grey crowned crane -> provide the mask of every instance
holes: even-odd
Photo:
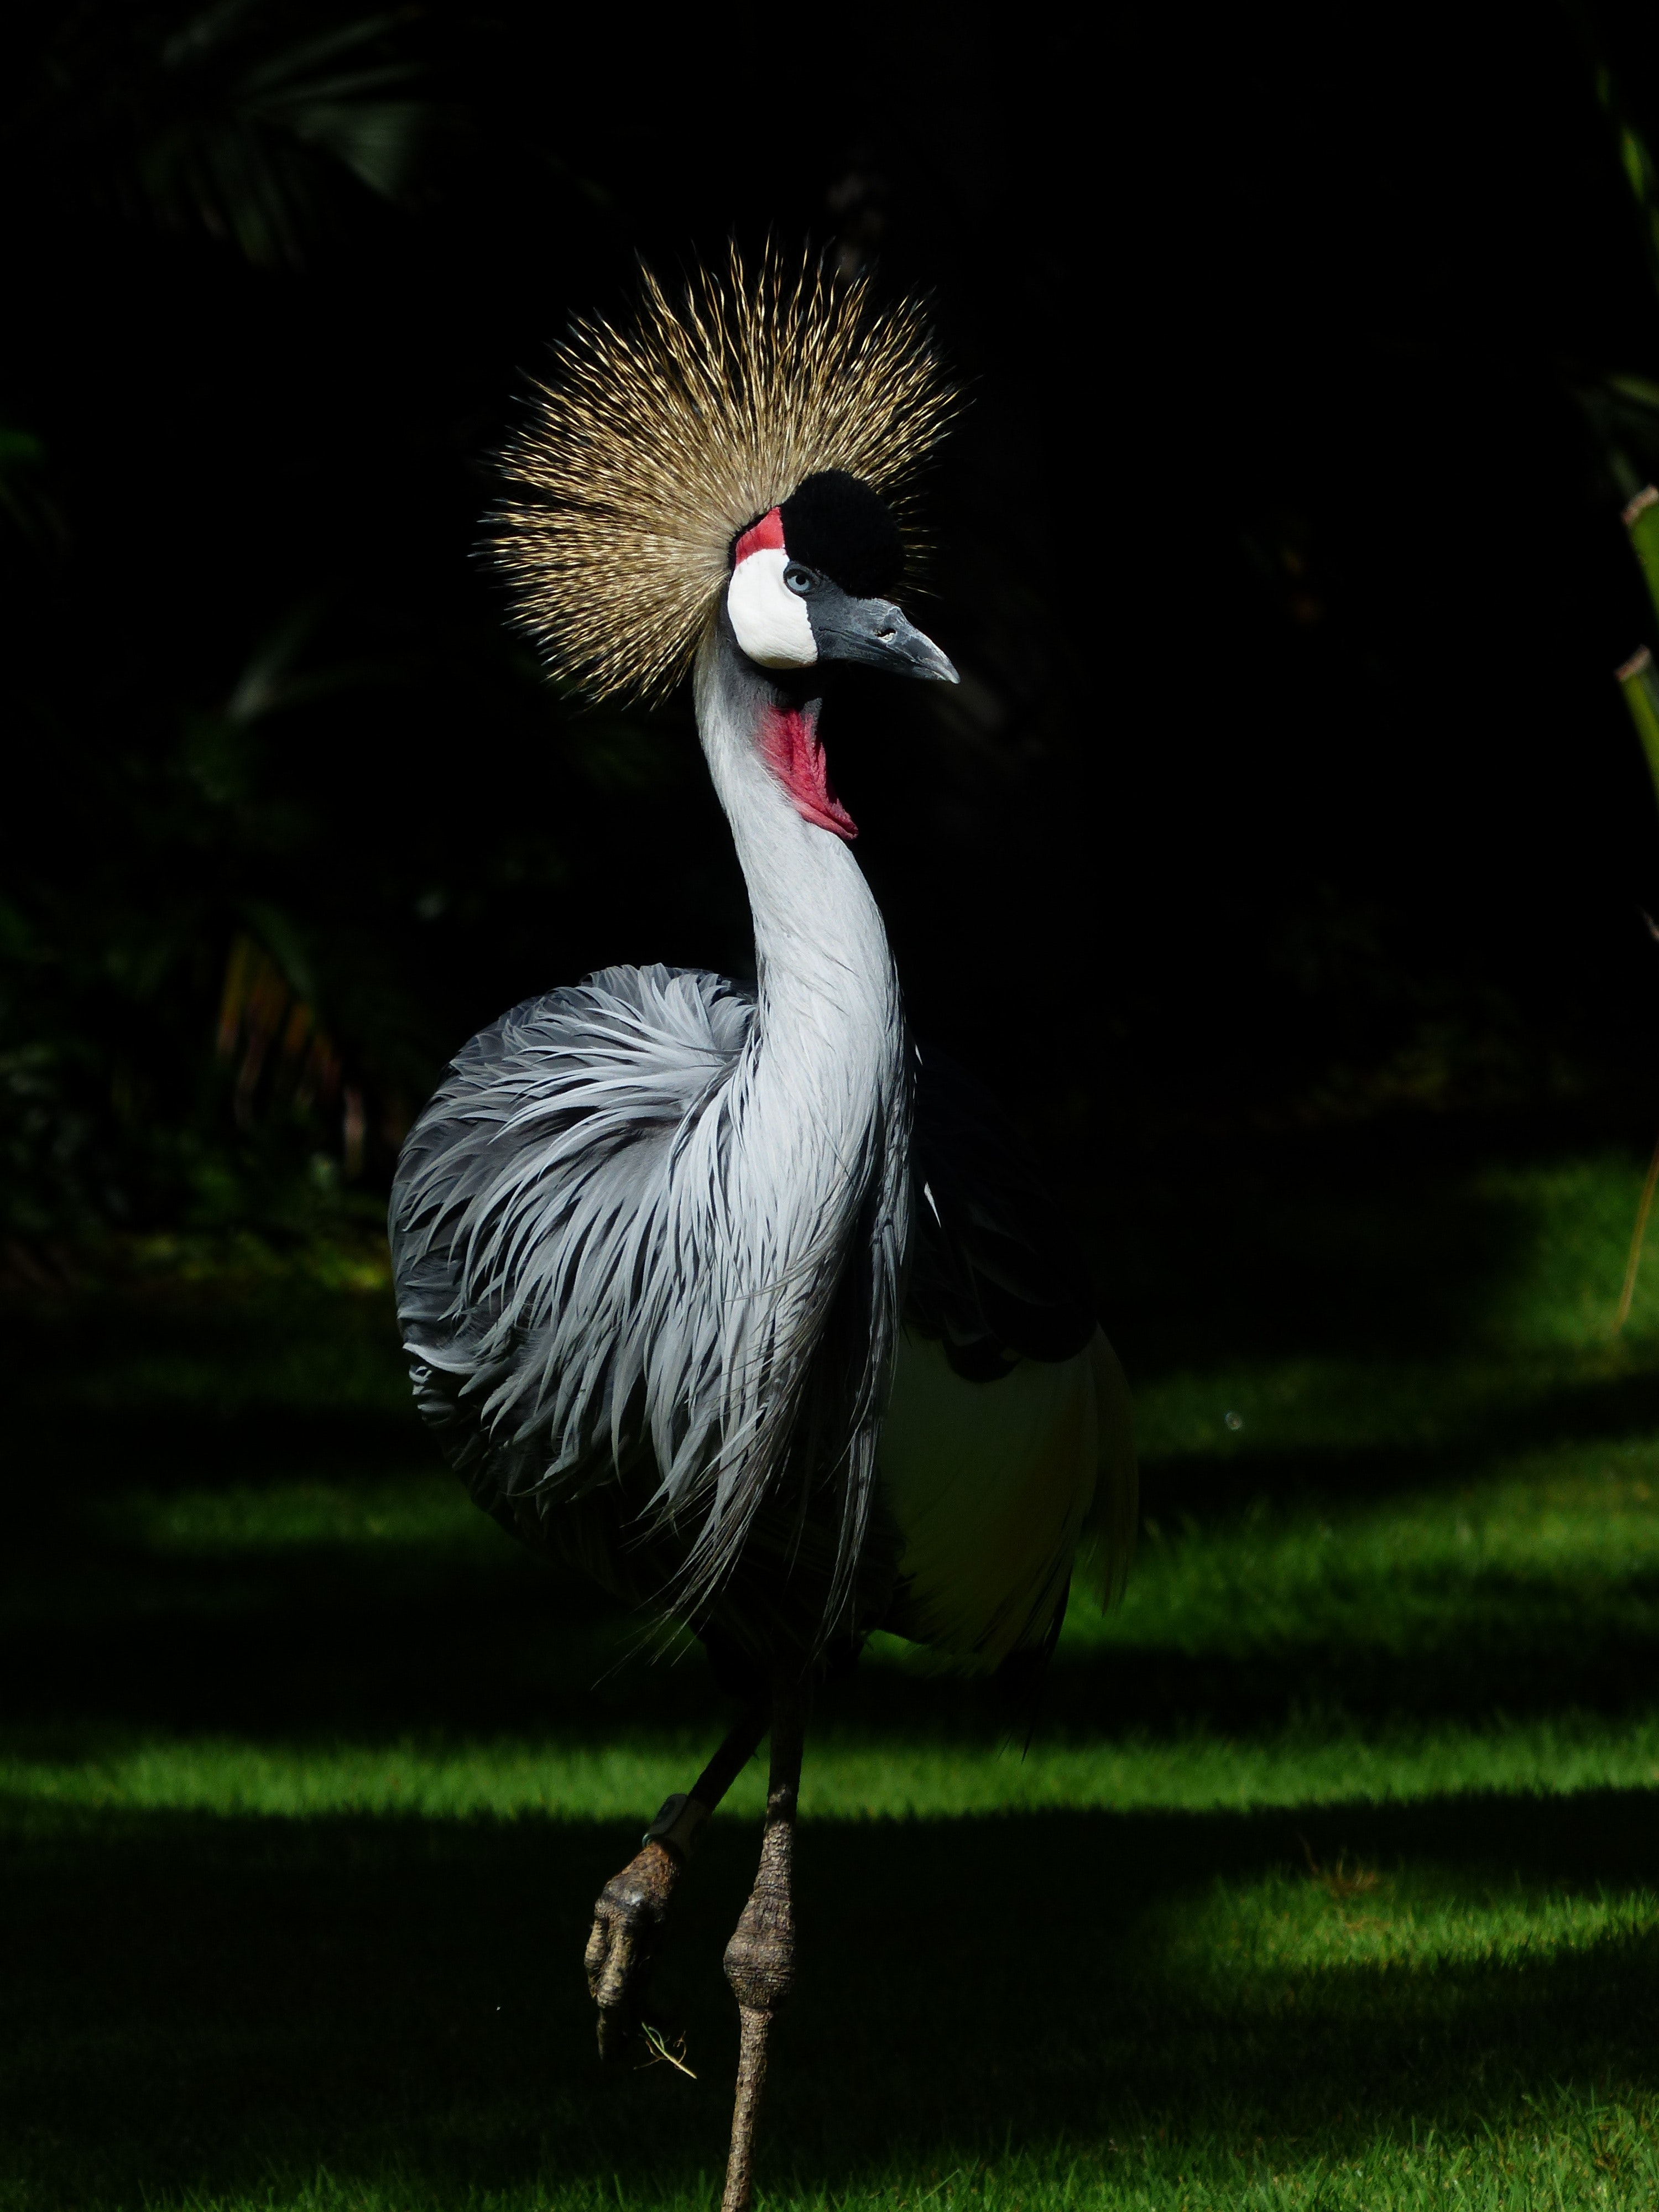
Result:
[[[819,723],[826,675],[842,662],[951,683],[956,671],[890,598],[902,568],[914,477],[954,409],[916,310],[874,311],[863,285],[740,265],[670,297],[648,276],[633,322],[576,327],[509,459],[515,491],[498,514],[499,545],[526,623],[554,669],[596,696],[659,696],[690,668],[702,747],[752,907],[757,988],[668,966],[613,967],[515,1007],[462,1048],[405,1143],[390,1209],[399,1318],[418,1407],[477,1502],[529,1545],[586,1572],[626,1606],[695,1631],[743,1710],[700,1778],[666,1803],[598,1901],[585,1963],[605,2055],[633,2035],[668,1905],[701,1826],[769,1730],[771,1765],[759,1871],[724,1961],[741,2018],[726,2212],[746,2205],[770,2021],[793,1979],[791,1858],[806,1705],[812,1684],[880,1627],[980,1668],[1039,1668],[1053,1648],[1079,1559],[1109,1588],[1124,1571],[1135,1516],[1135,1474],[1126,1389],[1075,1263],[1016,1139],[976,1087],[910,1037],[881,915],[850,849],[855,827],[830,781]]]

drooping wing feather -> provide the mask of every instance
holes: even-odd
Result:
[[[988,1436],[1000,1418],[999,1386],[1021,1399],[1050,1386],[1034,1369],[1065,1370],[1088,1395],[1091,1464],[1078,1466],[1072,1478],[1091,1498],[1080,1524],[1058,1511],[1052,1516],[1059,1533],[1051,1570],[1061,1594],[1058,1609],[1033,1607],[1033,1623],[1058,1625],[1072,1544],[1078,1541],[1079,1564],[1105,1598],[1121,1590],[1133,1549],[1138,1511],[1138,1474],[1127,1388],[1115,1355],[1099,1327],[1083,1258],[1031,1164],[1029,1149],[987,1092],[935,1048],[919,1047],[912,1152],[915,1200],[905,1316],[907,1332],[937,1344],[961,1386],[952,1396],[942,1372],[932,1386],[941,1447],[952,1418]],[[1038,1473],[1055,1498],[1065,1490],[1066,1478],[1046,1461]],[[1042,1450],[1050,1455],[1070,1449],[1063,1420]],[[1053,1387],[1067,1403],[1073,1385],[1055,1376]]]
[[[1097,1326],[1085,1267],[1030,1161],[1028,1147],[984,1090],[932,1047],[919,1047],[911,1166],[916,1198],[905,1322],[924,1335],[941,1340],[952,1368],[969,1379],[991,1380],[1024,1357],[1052,1363],[1070,1359],[1091,1342]]]
[[[754,1003],[722,978],[658,967],[612,969],[517,1008],[466,1046],[410,1136],[393,1188],[391,1224],[399,1315],[419,1407],[480,1503],[526,1532],[526,1499],[543,1523],[612,1485],[607,1514],[613,1537],[669,1563],[649,1594],[696,1619],[732,1571],[757,1528],[787,1581],[810,1503],[829,1526],[827,1568],[799,1577],[797,1613],[817,1600],[825,1623],[843,1604],[866,1533],[885,1377],[898,1323],[893,1295],[903,1246],[903,1156],[879,1158],[884,1124],[873,1121],[861,1158],[834,1161],[835,1205],[771,1170],[769,1139],[754,1116]]]
[[[666,1200],[673,1146],[736,1064],[752,1024],[753,1003],[717,977],[660,969],[613,969],[515,1008],[465,1046],[407,1140],[393,1187],[390,1220],[399,1319],[418,1405],[454,1465],[486,1506],[540,1488],[574,1497],[636,1455],[655,1426],[671,1480],[714,1417],[700,1369],[708,1356],[686,1301],[672,1298],[693,1259],[672,1249]],[[642,1305],[658,1320],[656,1391],[648,1388]]]
[[[420,1409],[479,1503],[527,1535],[547,1534],[634,1600],[668,1597],[671,1576],[708,1559],[697,1619],[721,1583],[732,1589],[724,1626],[739,1638],[786,1616],[807,1638],[836,1607],[850,1558],[861,1554],[895,1316],[887,1302],[905,1236],[892,1161],[855,1166],[848,1188],[862,1194],[817,1296],[815,1250],[750,1219],[731,1173],[743,1146],[741,1074],[755,1035],[753,1001],[719,977],[659,968],[611,969],[515,1009],[465,1047],[406,1144],[392,1194],[392,1230],[399,1313]],[[1081,1269],[1011,1128],[978,1087],[930,1051],[920,1055],[912,1171],[917,1197],[904,1325],[940,1342],[953,1370],[986,1383],[1031,1361],[1068,1362],[1097,1337]],[[740,1262],[739,1217],[770,1251],[797,1254],[758,1297]],[[1096,1498],[1115,1528],[1133,1500],[1133,1457],[1125,1431],[1121,1467]],[[766,1297],[793,1299],[784,1340],[767,1333]],[[866,1560],[860,1608],[878,1601],[883,1560]],[[680,1540],[664,1547],[646,1539],[678,1516]],[[781,1480],[792,1447],[801,1481]],[[724,1509],[727,1536],[709,1549]]]

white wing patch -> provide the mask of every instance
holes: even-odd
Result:
[[[1134,1464],[1121,1372],[1103,1334],[1068,1362],[1023,1361],[998,1381],[973,1382],[954,1373],[938,1343],[908,1332],[902,1336],[880,1452],[881,1495],[900,1528],[905,1595],[893,1624],[900,1633],[945,1652],[996,1667],[1017,1648],[1041,1644],[1062,1597],[1079,1546],[1096,1552],[1108,1587],[1120,1582],[1134,1518]]]

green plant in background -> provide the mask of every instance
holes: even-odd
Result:
[[[1615,671],[1659,801],[1659,674],[1648,646],[1644,645]],[[1622,519],[1656,611],[1659,615],[1659,490],[1650,483],[1638,490],[1624,507]],[[1657,1139],[1644,1184],[1613,1327],[1615,1335],[1622,1331],[1629,1316],[1650,1214],[1659,1179],[1659,1143]],[[1644,191],[1650,170],[1644,155],[1640,174]],[[1650,916],[1649,927],[1659,935]]]
[[[118,1230],[325,1234],[369,1218],[408,1118],[458,1037],[570,963],[543,947],[575,852],[599,851],[594,817],[624,806],[649,830],[654,794],[674,787],[660,746],[638,730],[567,731],[565,710],[504,631],[470,555],[486,494],[472,457],[489,435],[442,363],[398,413],[382,395],[411,381],[399,272],[428,270],[443,254],[441,154],[469,125],[432,53],[441,28],[428,9],[342,15],[313,0],[244,0],[137,11],[98,1],[39,17],[0,87],[0,224],[14,310],[0,347],[0,726],[9,753],[8,806],[0,812],[0,1237],[32,1251]],[[74,389],[59,301],[72,269],[122,333],[107,394]],[[374,410],[354,416],[349,381],[368,365]],[[396,306],[355,311],[376,280]],[[573,203],[567,243],[598,219]]]
[[[4,134],[27,158],[37,183],[52,198],[177,234],[196,230],[228,246],[255,268],[302,267],[323,240],[349,220],[352,179],[380,199],[398,202],[412,191],[439,118],[422,58],[410,45],[417,11],[404,7],[346,20],[306,0],[217,0],[215,5],[161,15],[96,3],[64,10],[30,70],[19,70]]]
[[[1516,212],[1473,260],[1448,216],[1461,192],[1487,222],[1492,155],[1477,130],[1433,153],[1398,125],[1398,97],[1453,112],[1451,61],[1355,77],[1345,99],[1387,116],[1382,167],[1340,154],[1317,221],[1243,225],[1287,262],[1273,286],[1241,264],[1233,308],[1254,335],[1219,385],[1149,296],[1105,355],[1075,348],[1068,291],[1098,246],[1085,214],[1100,179],[1054,115],[1083,81],[1048,33],[1021,46],[1042,88],[965,46],[927,108],[889,103],[891,71],[842,85],[802,62],[800,125],[776,164],[742,153],[785,55],[771,41],[688,100],[708,58],[684,24],[619,58],[605,11],[291,0],[80,0],[12,12],[0,85],[0,227],[10,309],[0,340],[0,729],[14,763],[0,833],[0,1219],[21,1237],[291,1212],[320,1154],[343,1164],[344,1099],[246,1125],[212,1039],[232,944],[252,935],[329,1036],[363,1105],[364,1188],[385,1178],[394,1132],[456,1042],[531,990],[653,945],[726,969],[748,951],[718,831],[676,773],[678,731],[597,736],[505,641],[475,542],[514,380],[569,312],[612,301],[633,257],[770,226],[883,258],[885,282],[936,285],[945,342],[983,386],[973,436],[933,489],[941,594],[974,659],[953,721],[848,764],[884,795],[861,846],[903,942],[913,915],[953,915],[934,974],[911,964],[917,1022],[973,1059],[985,1007],[1017,1003],[1057,1055],[1023,1105],[1103,1161],[1228,1129],[1438,1124],[1522,1106],[1614,1115],[1631,1050],[1613,962],[1580,957],[1607,933],[1577,889],[1595,865],[1537,778],[1474,769],[1493,732],[1462,653],[1425,645],[1557,594],[1555,506],[1582,499],[1583,453],[1561,450],[1508,512],[1518,552],[1502,600],[1464,541],[1430,552],[1421,518],[1462,483],[1468,448],[1448,302],[1537,372],[1471,397],[1486,441],[1535,444],[1560,410],[1559,356],[1613,359],[1583,295],[1535,270],[1570,328],[1546,361],[1524,321],[1474,296],[1530,226]],[[1208,233],[1204,177],[1249,173],[1275,206],[1304,207],[1265,125],[1224,151],[1242,102],[1230,82],[1212,128],[1158,119],[1160,71],[1148,68],[1110,137],[1131,173],[1163,174],[1162,143],[1195,149],[1158,196],[1142,267],[1186,267]],[[1582,76],[1548,85],[1550,125],[1522,134],[1574,265],[1620,264],[1601,299],[1642,286],[1599,195],[1623,191]],[[1113,643],[1082,648],[1071,595],[1030,552],[1081,508],[1114,513]],[[372,671],[349,690],[246,711],[240,669],[289,608],[318,610],[307,659]],[[1334,305],[1375,242],[1381,194],[1390,230],[1426,219],[1409,285],[1367,300],[1350,343]],[[1231,703],[1224,724],[1187,726],[1164,681],[1171,647],[1197,635]],[[1505,752],[1554,744],[1559,697],[1601,649],[1546,655]],[[1288,37],[1257,89],[1317,136],[1352,109],[1300,91],[1304,43]],[[1213,541],[1176,529],[1185,455],[1227,456]],[[1362,420],[1381,495],[1357,533],[1341,456]],[[1572,757],[1563,801],[1594,790],[1605,728]],[[1650,387],[1609,379],[1607,405],[1658,425]],[[1505,871],[1543,881],[1551,888],[1520,916]],[[1133,420],[1145,434],[1119,444],[1080,426]],[[1328,744],[1361,698],[1366,741]]]
[[[361,1167],[365,1133],[362,1069],[346,1073],[344,1132],[331,1144],[316,1122],[342,1090],[340,1056],[312,1006],[319,980],[337,1003],[350,995],[309,947],[327,902],[314,896],[332,793],[270,773],[295,747],[295,716],[412,679],[408,668],[309,652],[325,611],[314,597],[260,642],[221,704],[183,706],[157,695],[155,667],[119,666],[118,643],[94,656],[64,652],[52,617],[59,603],[77,604],[109,504],[72,443],[57,451],[22,422],[0,421],[0,568],[17,622],[0,712],[18,754],[60,765],[12,794],[19,837],[0,902],[0,1229],[27,1240],[158,1218],[298,1220],[333,1188],[317,1166]],[[0,371],[21,382],[31,373],[27,278],[44,258],[94,266],[146,233],[163,258],[206,237],[221,250],[208,264],[222,288],[246,269],[295,275],[369,202],[400,202],[414,182],[434,118],[406,9],[341,21],[301,0],[221,0],[170,18],[95,4],[62,12],[0,100],[0,154],[14,182],[5,221],[18,307]],[[399,1055],[382,1049],[386,1030],[414,1019],[380,978],[379,1029],[352,1041],[393,1092]],[[210,1018],[215,966],[224,967],[216,1066]],[[264,1016],[283,1018],[280,1040],[264,1035]]]
[[[1607,376],[1593,393],[1582,394],[1611,473],[1626,498],[1621,518],[1656,614],[1659,617],[1659,488],[1638,482],[1626,445],[1650,446],[1659,410],[1659,386],[1639,375]],[[1594,74],[1598,100],[1615,135],[1621,169],[1640,216],[1644,249],[1650,280],[1659,289],[1659,174],[1644,135],[1622,100],[1610,68],[1598,58]],[[1659,801],[1659,677],[1650,649],[1644,643],[1614,671]],[[1641,1194],[1613,1326],[1615,1336],[1623,1330],[1630,1315],[1650,1212],[1659,1181],[1659,1146],[1656,1140]],[[1648,927],[1659,940],[1659,930],[1650,915]]]

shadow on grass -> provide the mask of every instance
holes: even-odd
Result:
[[[1314,1442],[1308,1445],[1169,1455],[1148,1462],[1143,1469],[1143,1509],[1156,1516],[1229,1513],[1257,1498],[1287,1504],[1354,1504],[1411,1492],[1447,1490],[1480,1480],[1503,1462],[1553,1448],[1651,1437],[1659,1428],[1659,1372],[1650,1370],[1596,1378],[1537,1391],[1517,1387],[1506,1407],[1484,1399],[1466,1407],[1434,1408],[1438,1437],[1359,1445]],[[1380,1399],[1387,1383],[1379,1380],[1370,1386]]]
[[[47,1498],[68,1479],[84,1495],[139,1484],[155,1490],[212,1478],[251,1482],[303,1471],[360,1474],[431,1462],[410,1404],[389,1291],[343,1295],[301,1281],[189,1281],[157,1276],[23,1301],[3,1298],[15,1446],[57,1478],[28,1488]],[[1486,1316],[1524,1269],[1538,1237],[1534,1207],[1514,1196],[1472,1186],[1467,1168],[1382,1160],[1359,1139],[1318,1164],[1274,1156],[1266,1172],[1212,1172],[1189,1187],[1135,1182],[1117,1192],[1098,1225],[1125,1304],[1119,1346],[1138,1376],[1266,1358],[1333,1354],[1370,1360],[1435,1358],[1483,1342]],[[1659,1424],[1659,1381],[1652,1382],[1640,1410],[1649,1426]],[[1265,1465],[1250,1479],[1272,1489],[1275,1473]]]
[[[637,1632],[592,1586],[549,1570],[501,1535],[498,1555],[453,1563],[428,1547],[295,1546],[277,1553],[169,1558],[81,1540],[9,1560],[0,1645],[6,1735],[15,1742],[48,1731],[71,1757],[112,1735],[231,1733],[250,1742],[393,1741],[410,1735],[478,1740],[507,1735],[602,1746],[622,1727],[707,1729],[711,1742],[730,1717],[698,1647],[676,1664],[641,1656]],[[1489,1572],[1473,1583],[1425,1564],[1399,1570],[1386,1622],[1351,1604],[1304,1622],[1297,1613],[1206,1649],[1128,1643],[1062,1650],[1039,1699],[1036,1739],[1101,1740],[1138,1730],[1275,1729],[1317,1702],[1322,1715],[1470,1722],[1587,1710],[1615,1714],[1650,1708],[1659,1673],[1659,1577],[1650,1572],[1588,1578]],[[868,1663],[824,1694],[820,1717],[877,1740],[995,1744],[1025,1726],[995,1685]]]
[[[439,1468],[438,1455],[396,1389],[374,1394],[392,1402],[300,1404],[233,1391],[221,1405],[182,1394],[156,1403],[131,1376],[107,1402],[87,1401],[52,1363],[14,1398],[9,1434],[7,1511],[15,1538],[54,1539],[70,1529],[89,1503],[138,1489],[161,1497],[185,1489],[262,1486],[306,1479],[356,1486]],[[1476,1481],[1498,1462],[1540,1449],[1659,1432],[1659,1368],[1539,1382],[1523,1362],[1493,1363],[1492,1391],[1466,1399],[1441,1383],[1422,1404],[1423,1434],[1370,1443],[1334,1442],[1262,1448],[1229,1439],[1212,1450],[1152,1458],[1143,1468],[1144,1504],[1156,1516],[1229,1512],[1252,1500],[1354,1502]],[[1386,1367],[1357,1382],[1357,1412],[1389,1413]],[[211,1362],[211,1348],[191,1341],[189,1365]]]
[[[807,1824],[801,1840],[803,1979],[782,2034],[768,2126],[771,2171],[831,2187],[896,2164],[915,2172],[1013,2146],[1088,2154],[1160,2124],[1182,2136],[1370,2138],[1380,2129],[1462,2130],[1519,2116],[1525,2099],[1576,2084],[1632,2096],[1659,2082],[1659,1942],[1645,1935],[1419,1968],[1345,1961],[1285,1975],[1219,1950],[1196,1972],[1164,1942],[1210,1887],[1350,1853],[1478,1900],[1498,1886],[1625,1891],[1659,1879],[1659,1826],[1651,1793],[1607,1793],[1562,1801],[1475,1800],[1286,1816],[1036,1816],[943,1822]],[[624,1826],[344,1820],[252,1822],[131,1814],[52,1819],[35,1807],[0,1805],[9,1955],[0,1995],[8,2053],[0,2079],[7,2169],[43,2208],[295,2185],[325,2166],[338,2180],[394,2178],[406,2197],[617,2178],[626,2190],[668,2189],[717,2170],[723,2151],[735,2025],[717,1962],[752,1868],[753,1835],[718,1826],[685,1890],[665,1990],[686,2022],[699,2078],[599,2068],[579,1966],[590,1899],[634,1844]]]

